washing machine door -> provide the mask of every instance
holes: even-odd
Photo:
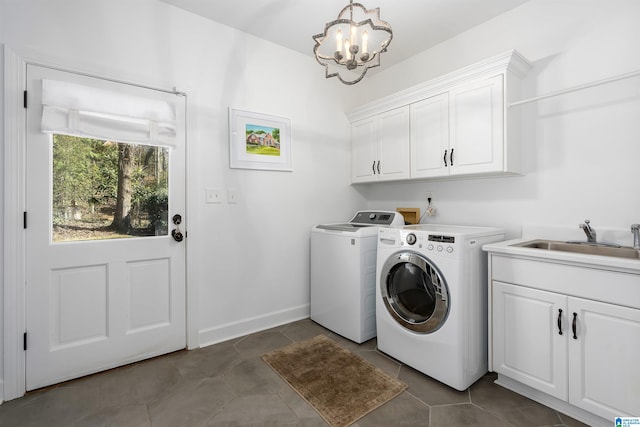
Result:
[[[413,252],[399,252],[388,258],[381,271],[380,284],[381,295],[386,308],[393,318],[402,326],[412,331],[420,333],[430,333],[439,329],[445,322],[449,313],[450,299],[448,286],[441,272],[428,258]]]

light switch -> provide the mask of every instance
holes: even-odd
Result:
[[[205,197],[206,203],[210,204],[211,203],[222,203],[220,189],[216,189],[210,188],[205,190]]]
[[[227,202],[230,204],[236,204],[237,202],[237,193],[235,189],[229,189],[227,192]]]

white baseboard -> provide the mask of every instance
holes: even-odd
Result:
[[[199,336],[200,347],[204,347],[210,345],[226,341],[253,333],[261,331],[288,323],[303,319],[308,318],[310,314],[310,305],[306,304],[300,306],[278,311],[255,317],[248,318],[214,327],[201,330]]]
[[[613,419],[607,420],[568,403],[546,394],[505,376],[499,374],[495,383],[501,386],[524,396],[528,398],[558,411],[592,427],[610,427],[615,424]]]

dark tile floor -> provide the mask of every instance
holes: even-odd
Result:
[[[577,427],[583,424],[494,384],[495,375],[488,374],[464,392],[458,392],[378,352],[375,339],[359,345],[336,335],[307,319],[219,344],[192,351],[182,351],[29,393],[25,397],[0,404],[0,426],[22,427],[33,426],[95,427],[268,426],[326,426],[324,422],[308,404],[303,400],[260,359],[260,354],[321,334],[328,335],[345,347],[357,353],[384,371],[408,384],[407,391],[358,421],[354,426],[423,426],[427,427],[454,426],[494,427],[511,426],[558,426]]]

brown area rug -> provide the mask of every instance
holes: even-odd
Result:
[[[311,339],[293,344],[263,355],[262,359],[278,373],[297,393],[309,403],[329,425],[336,427],[348,426],[401,393],[406,389],[407,385],[391,377],[360,357],[343,348],[324,335],[319,335]]]

